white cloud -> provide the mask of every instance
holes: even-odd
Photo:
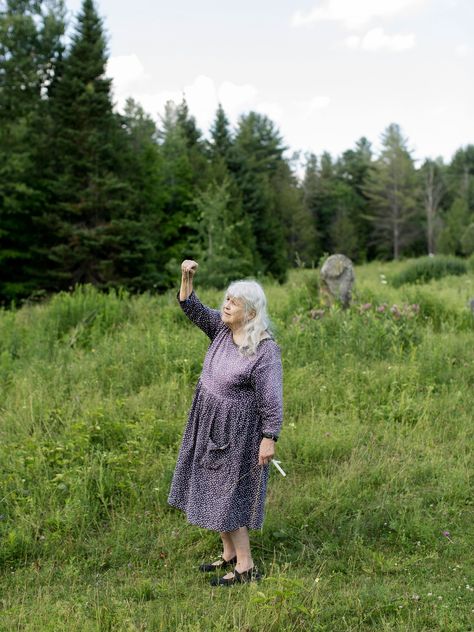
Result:
[[[225,81],[218,87],[218,98],[230,120],[235,121],[242,112],[253,107],[257,100],[258,92],[256,88],[250,84],[238,85],[229,81]]]
[[[326,96],[316,96],[312,98],[307,100],[293,101],[292,106],[294,110],[294,115],[300,120],[306,120],[318,110],[322,110],[328,107],[331,101],[330,97]]]
[[[305,14],[299,10],[292,16],[292,26],[302,26],[321,21],[332,21],[341,22],[346,28],[355,29],[362,27],[375,18],[388,18],[398,13],[417,8],[428,2],[428,0],[323,0],[313,9]]]
[[[284,122],[285,115],[285,111],[279,104],[272,102],[259,102],[253,109],[261,114],[264,114],[279,126]]]
[[[206,135],[214,119],[218,104],[221,103],[231,123],[235,125],[240,115],[250,110],[254,110],[266,115],[279,124],[284,119],[284,112],[281,106],[276,103],[262,101],[255,86],[248,84],[239,85],[229,81],[224,81],[218,86],[210,76],[198,75],[191,84],[186,85],[180,90],[166,90],[151,92],[146,89],[150,79],[137,55],[129,55],[111,58],[108,65],[107,73],[113,80],[113,87],[118,109],[123,109],[127,98],[132,97],[143,106],[144,110],[155,117],[163,114],[166,102],[172,101],[179,104],[185,96],[191,114],[196,118],[198,125]]]
[[[384,28],[377,27],[370,30],[362,37],[355,35],[350,36],[346,38],[345,43],[346,47],[355,50],[360,49],[371,52],[375,52],[381,50],[387,50],[393,52],[399,52],[411,49],[415,46],[415,36],[413,33],[407,34],[397,34],[389,35],[385,33]]]
[[[465,43],[461,44],[460,44],[455,47],[455,54],[459,57],[464,58],[468,56],[471,51],[471,50],[470,46]]]
[[[360,46],[361,38],[357,35],[350,35],[352,36],[348,36],[345,40],[345,46],[353,50],[358,49]]]
[[[146,72],[142,63],[136,54],[126,55],[111,57],[108,61],[106,74],[113,78],[114,88],[118,96],[132,88],[136,88],[147,81],[152,77]]]

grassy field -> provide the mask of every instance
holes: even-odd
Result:
[[[389,279],[405,265],[374,263],[358,268],[354,306],[346,312],[320,304],[314,281],[316,271],[295,269],[286,285],[265,285],[284,365],[284,428],[277,449],[287,478],[272,469],[263,530],[252,533],[254,557],[266,576],[260,583],[213,590],[196,566],[221,552],[216,534],[188,525],[182,514],[167,506],[166,499],[181,436],[209,339],[186,319],[176,301],[176,289],[163,296],[101,295],[87,287],[14,312],[0,312],[0,631],[241,631],[302,630],[339,632],[369,630],[466,632],[474,629],[474,420],[474,318],[466,304],[474,295],[474,274],[446,278],[423,285],[392,288]],[[196,291],[204,303],[217,307],[222,293],[200,290],[197,277]]]

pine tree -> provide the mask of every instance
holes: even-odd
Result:
[[[370,173],[365,191],[371,202],[371,210],[370,219],[373,223],[374,229],[374,239],[379,251],[387,256],[391,253],[394,259],[398,259],[404,250],[414,242],[420,232],[420,207],[417,201],[418,196],[416,174],[412,158],[407,148],[407,141],[402,136],[399,126],[395,124],[390,124],[382,136],[383,151]]]

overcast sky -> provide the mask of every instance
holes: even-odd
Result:
[[[393,121],[400,125],[415,159],[440,156],[449,161],[456,149],[474,141],[474,0],[242,0],[231,2],[224,0],[174,0],[167,2],[108,0],[95,0],[108,36],[110,60],[107,73],[114,79],[114,97],[119,110],[128,96],[132,96],[157,120],[167,99],[180,101],[183,93],[203,132],[207,133],[219,100],[233,124],[240,114],[252,109],[266,114],[276,123],[290,150],[311,151],[319,155],[325,150],[336,156],[353,146],[358,138],[366,136],[378,152],[381,132]],[[66,0],[71,17],[80,10],[81,0]]]

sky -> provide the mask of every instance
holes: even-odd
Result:
[[[418,166],[427,157],[449,160],[458,148],[474,142],[474,1],[466,0],[243,0],[231,2],[227,0],[174,0],[170,2],[96,0],[96,6],[104,22],[110,56],[106,74],[114,79],[114,100],[118,111],[130,95],[159,123],[167,99],[180,102],[184,94],[202,132],[207,135],[219,101],[234,127],[240,114],[253,110],[265,114],[275,122],[290,152],[329,152],[335,157],[352,148],[361,136],[368,137],[376,154],[380,151],[381,135],[390,123],[398,123]],[[72,26],[82,0],[66,0]]]

